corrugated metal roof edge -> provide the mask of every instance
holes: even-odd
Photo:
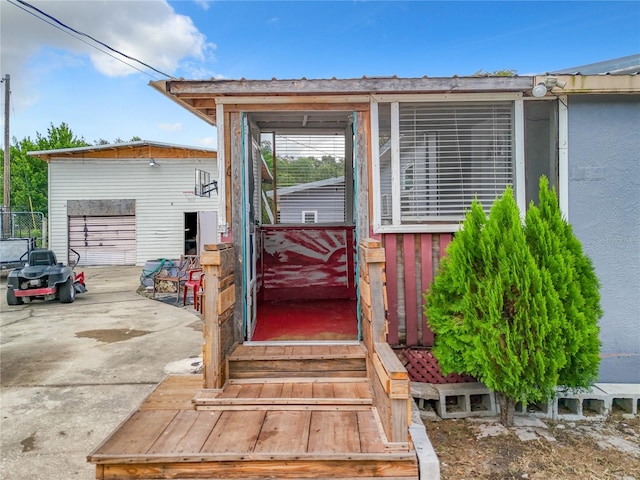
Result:
[[[640,74],[640,54],[634,54],[628,56],[611,59],[575,67],[565,68],[544,73],[550,75],[635,75]]]
[[[337,185],[345,181],[345,176],[336,177],[292,186],[278,189],[278,197],[279,197],[302,191],[326,186]],[[272,197],[273,195],[272,191],[267,192],[267,196]]]

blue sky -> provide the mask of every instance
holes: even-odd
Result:
[[[215,78],[246,79],[295,78],[350,78],[397,75],[402,77],[470,75],[479,70],[515,69],[520,75],[535,74],[640,53],[640,1],[609,2],[507,1],[491,2],[361,1],[310,1],[274,2],[183,0],[67,0],[27,1],[58,20],[172,76],[192,79]],[[1,75],[11,74],[10,133],[19,139],[45,133],[50,124],[67,123],[76,135],[91,143],[98,140],[129,140],[132,136],[175,144],[215,147],[215,129],[150,88],[147,82],[165,77],[139,65],[134,69],[93,48],[93,42],[85,38],[85,43],[34,17],[16,0],[0,0],[1,30]]]

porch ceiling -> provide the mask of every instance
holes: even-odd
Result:
[[[251,121],[255,122],[263,133],[274,131],[280,133],[330,132],[343,133],[345,129],[351,121],[352,112],[344,111],[273,111],[269,112],[258,112],[249,114]]]

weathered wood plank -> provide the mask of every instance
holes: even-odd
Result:
[[[267,413],[260,433],[254,451],[258,453],[264,452],[275,453],[302,453],[306,452],[308,443],[311,417],[312,413],[308,411],[271,411]]]
[[[385,266],[385,271],[387,280],[388,312],[389,330],[387,340],[390,344],[395,345],[399,342],[398,296],[397,277],[397,264],[396,257],[397,253],[396,234],[389,234],[384,236]]]
[[[313,383],[294,383],[292,390],[292,396],[296,398],[313,398]]]
[[[332,459],[302,460],[291,455],[291,458],[263,459],[249,459],[244,461],[236,459],[209,462],[203,461],[196,463],[178,463],[172,462],[148,464],[140,463],[121,465],[104,465],[103,480],[116,480],[129,479],[133,480],[153,478],[160,479],[210,478],[239,479],[255,479],[266,475],[270,478],[316,478],[320,479],[339,478],[351,478],[363,480],[371,480],[382,477],[391,478],[395,480],[418,480],[418,468],[416,459],[382,460],[363,459],[357,460]]]
[[[162,453],[173,452],[178,444],[189,432],[198,418],[198,413],[194,410],[181,410],[174,418],[147,451],[149,453]]]
[[[242,385],[241,389],[238,393],[238,398],[256,398],[260,397],[264,384],[250,384],[246,385]]]
[[[218,251],[227,249],[233,247],[232,243],[228,242],[224,243],[212,244],[205,244],[203,248],[204,248],[205,251]]]
[[[261,398],[278,398],[281,396],[282,388],[282,383],[268,383],[263,385],[262,389],[259,396]]]
[[[429,234],[421,234],[420,239],[421,277],[421,286],[422,290],[421,294],[424,294],[431,284],[433,280],[433,255],[432,236]],[[422,308],[421,317],[423,326],[422,333],[422,346],[433,346],[434,342],[434,335],[428,324],[428,320],[424,312]]]
[[[249,407],[253,411],[328,411],[335,412],[339,410],[346,409],[353,412],[367,410],[372,406],[370,402],[342,402],[338,406],[334,398],[327,402],[327,399],[308,399],[304,402],[294,401],[275,401],[275,399],[266,399],[259,403],[252,399],[244,403],[233,403],[218,405],[204,405],[198,406],[198,411],[218,411],[222,412],[239,411],[246,411]]]
[[[246,96],[250,99],[264,97],[267,104],[291,101],[308,102],[313,94],[313,109],[321,107],[319,102],[338,102],[356,94],[377,94],[381,92],[393,92],[397,94],[426,93],[432,92],[437,93],[445,91],[475,91],[497,90],[519,92],[530,89],[533,85],[532,79],[527,77],[419,77],[413,78],[379,77],[348,79],[314,79],[228,80],[213,81],[209,80],[194,81],[190,80],[167,80],[165,86],[157,87],[175,96],[180,97],[200,94],[204,97],[230,96],[227,102],[233,102],[236,96]],[[369,103],[362,106],[369,108]],[[353,111],[353,104],[348,109]],[[290,101],[287,96],[293,97]],[[273,110],[273,104],[269,108]]]
[[[342,398],[332,397],[317,397],[293,397],[289,398],[273,397],[247,398],[238,397],[234,398],[221,398],[203,399],[198,404],[198,410],[212,409],[209,407],[216,407],[216,409],[224,409],[228,407],[238,407],[238,409],[248,408],[246,406],[263,406],[268,409],[276,409],[280,408],[287,409],[291,407],[301,409],[314,409],[318,406],[332,406],[334,409],[341,406],[371,405],[373,401],[369,398],[358,398],[346,397]]]
[[[197,418],[186,435],[185,435],[179,440],[174,449],[174,453],[178,454],[193,453],[199,452],[219,419],[221,414],[220,412],[197,412]]]
[[[360,441],[357,428],[357,416],[356,412],[350,411],[313,411],[311,418],[308,453],[315,453],[360,452]]]
[[[313,398],[335,398],[334,388],[331,383],[317,383],[313,385]]]
[[[248,453],[253,451],[265,417],[265,411],[248,411],[247,409],[238,411],[224,411],[215,426],[209,437],[203,446],[200,452],[232,453]]]
[[[226,386],[221,394],[215,395],[215,398],[237,398],[240,394],[244,386],[240,385],[231,384]]]
[[[302,377],[276,378],[230,379],[227,385],[238,385],[260,383],[262,384],[267,383],[284,383],[288,384],[301,383],[323,383],[321,382],[330,383],[348,383],[367,384],[367,379],[364,377],[356,377],[352,378],[346,377],[329,377],[325,376],[315,377]]]
[[[371,411],[366,412],[357,412],[358,429],[360,437],[360,447],[362,452],[367,453],[379,453],[385,451],[385,447],[380,437],[380,430],[378,425],[373,416]]]
[[[229,309],[234,306],[235,300],[235,285],[232,285],[224,291],[220,291],[218,298],[217,309],[217,314],[219,315],[225,312]]]
[[[138,411],[107,440],[100,448],[101,453],[110,455],[123,454],[139,454],[146,453],[150,447],[157,439],[177,414],[179,410],[149,410],[147,411]]]
[[[406,339],[407,345],[416,345],[418,342],[418,321],[417,302],[416,279],[415,236],[412,234],[403,234],[403,241],[404,271],[405,311],[406,333]]]
[[[408,373],[401,362],[388,344],[383,342],[376,343],[376,353],[384,366],[385,371],[388,372],[389,378],[396,379],[408,379]]]
[[[157,388],[150,394],[140,407],[141,410],[162,409],[193,409],[192,400],[193,392],[198,390],[202,387],[203,375],[177,375],[175,376],[169,376],[159,384]]]
[[[369,307],[371,304],[371,288],[368,282],[361,282],[359,286],[360,295],[363,302],[365,306]]]

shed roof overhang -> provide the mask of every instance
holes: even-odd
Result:
[[[97,145],[38,151],[30,151],[27,155],[37,157],[48,162],[53,158],[80,159],[94,158],[99,159],[121,159],[144,158],[216,158],[217,154],[215,150],[141,140],[137,141],[115,144]]]
[[[151,86],[212,125],[216,125],[216,107],[221,104],[228,105],[271,105],[271,110],[286,109],[294,104],[299,106],[314,105],[316,109],[331,110],[343,110],[347,105],[361,104],[366,105],[375,95],[398,94],[486,93],[513,93],[529,91],[535,85],[533,77],[516,77],[463,77],[429,78],[365,77],[358,79],[324,79],[310,80],[306,79],[282,80],[166,80],[151,82]]]

